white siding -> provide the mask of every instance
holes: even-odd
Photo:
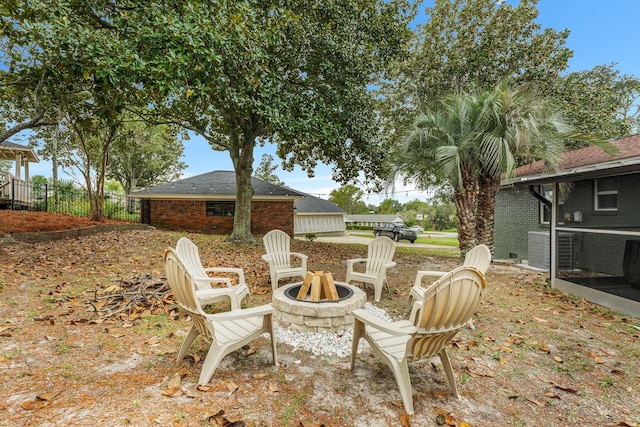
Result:
[[[298,235],[302,234],[303,235],[307,233],[333,233],[344,232],[346,229],[343,214],[337,214],[335,215],[295,215],[294,220],[294,234]]]

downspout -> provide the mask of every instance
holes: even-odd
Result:
[[[539,201],[549,208],[550,214],[550,222],[553,221],[555,222],[555,219],[551,213],[553,210],[552,202],[547,199],[539,193],[536,190],[534,185],[529,185],[529,191],[531,195],[532,195]],[[549,232],[549,242],[550,246],[549,255],[550,259],[549,260],[549,264],[550,268],[548,281],[551,282],[552,255],[553,251],[551,250],[552,240],[552,228],[550,225]]]

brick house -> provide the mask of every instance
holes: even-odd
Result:
[[[232,233],[234,219],[236,184],[234,171],[214,171],[207,173],[135,192],[130,195],[141,199],[141,222],[164,229],[228,235]],[[269,183],[252,176],[252,185],[254,192],[252,200],[251,223],[251,234],[262,235],[273,229],[280,229],[292,236],[294,235],[294,203],[306,195],[294,190]]]
[[[640,317],[640,134],[610,141],[619,151],[611,156],[594,145],[565,153],[562,170],[556,173],[545,172],[543,162],[537,162],[518,168],[513,178],[503,180],[496,202],[494,241],[496,258],[527,259],[529,265],[549,270],[552,286],[602,305],[635,315]]]

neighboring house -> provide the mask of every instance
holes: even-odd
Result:
[[[20,206],[20,208],[27,207],[31,204],[32,200],[31,193],[31,187],[28,183],[29,179],[29,163],[39,163],[39,158],[31,147],[24,146],[6,141],[0,143],[0,160],[11,161],[15,162],[15,173],[12,177],[11,173],[0,174],[0,206],[3,206],[5,201],[11,201],[12,207]],[[24,167],[24,179],[22,179],[22,171]]]
[[[405,224],[405,219],[401,215],[395,214],[345,214],[344,219],[347,226],[369,226],[373,227],[377,226],[381,226],[387,223],[392,223]]]
[[[495,218],[495,258],[527,259],[530,265],[549,269],[553,286],[605,306],[640,316],[640,134],[610,142],[619,149],[615,155],[608,155],[595,145],[565,153],[562,170],[556,173],[546,173],[540,161],[517,169],[514,178],[503,180],[497,199]]]
[[[344,218],[345,211],[332,202],[306,194],[304,198],[295,202],[294,207],[295,212],[294,219],[294,234],[297,236],[304,236],[308,233],[314,233],[319,236],[336,235],[344,234],[346,229]]]
[[[132,193],[132,197],[141,198],[141,222],[165,229],[180,230],[213,234],[232,234],[235,208],[236,184],[235,171],[214,171],[200,175],[161,185]],[[294,203],[305,198],[305,194],[294,190],[269,183],[258,178],[252,177],[253,192],[251,218],[251,232],[258,235],[265,234],[273,229],[280,229],[290,235],[294,236]]]

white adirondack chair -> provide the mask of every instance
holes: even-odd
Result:
[[[203,385],[209,382],[215,370],[223,357],[244,346],[265,333],[269,333],[271,340],[273,363],[277,365],[277,355],[275,339],[273,331],[272,308],[271,304],[245,309],[240,309],[214,314],[208,314],[203,311],[199,300],[195,295],[193,277],[173,248],[168,248],[164,254],[164,260],[166,276],[175,299],[178,303],[189,315],[193,323],[178,352],[177,361],[181,361],[187,353],[190,346],[197,336],[201,335],[212,343],[204,360],[198,384]]]
[[[463,264],[465,266],[471,266],[476,268],[484,275],[486,274],[491,262],[491,253],[489,248],[485,244],[480,244],[468,251],[465,257]],[[448,272],[422,270],[417,272],[416,278],[413,286],[410,292],[407,307],[407,311],[411,308],[414,300],[421,300],[424,289],[423,284],[423,279],[428,278],[440,278]],[[472,319],[469,320],[469,326],[473,329],[474,327]]]
[[[409,375],[408,362],[439,355],[454,397],[459,398],[453,370],[446,351],[447,345],[468,321],[479,306],[485,283],[484,276],[474,267],[462,266],[446,274],[426,289],[423,300],[415,302],[409,320],[389,322],[379,318],[362,309],[355,310],[353,314],[355,318],[351,357],[351,369],[354,369],[359,339],[364,338],[370,344],[375,354],[383,360],[392,370],[407,413],[414,414],[411,383]]]
[[[300,277],[304,278],[307,272],[307,256],[300,253],[290,251],[290,236],[283,231],[275,229],[264,235],[263,240],[266,254],[262,255],[262,259],[268,263],[270,272],[270,279],[274,292],[277,288],[279,279],[289,277]],[[292,259],[297,259],[297,265],[292,264]]]
[[[397,264],[393,260],[396,248],[394,242],[389,238],[385,236],[381,236],[372,240],[368,245],[368,249],[367,258],[361,258],[351,259],[346,261],[347,266],[346,283],[353,281],[359,281],[363,283],[369,283],[374,285],[374,295],[376,303],[380,300],[383,285],[386,281],[386,270],[393,267]],[[356,265],[365,264],[364,271],[356,271]]]
[[[246,283],[243,270],[239,268],[225,267],[213,267],[207,268],[203,267],[199,254],[198,247],[189,238],[183,237],[178,240],[176,247],[176,252],[183,262],[185,266],[191,274],[195,287],[196,296],[202,305],[206,305],[230,298],[232,310],[240,308],[243,297],[249,299],[250,295],[250,290]],[[238,283],[234,286],[228,277],[217,277],[209,276],[209,273],[231,273],[238,276]],[[216,288],[211,286],[216,283],[221,283],[226,284],[227,288]]]

